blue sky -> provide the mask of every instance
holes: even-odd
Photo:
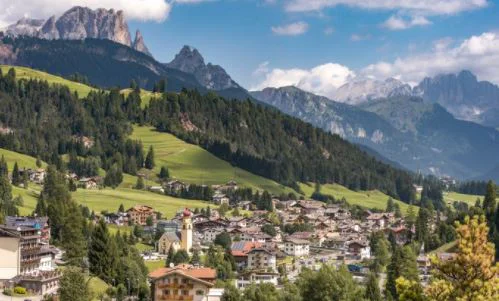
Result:
[[[207,62],[222,65],[237,82],[247,88],[262,88],[268,86],[294,85],[319,94],[333,97],[338,86],[348,81],[366,78],[383,79],[391,76],[413,85],[426,76],[469,69],[481,79],[499,83],[499,11],[496,0],[258,0],[16,0],[0,0],[0,6],[6,8],[0,11],[0,26],[11,23],[23,16],[42,18],[61,14],[74,5],[123,9],[129,21],[130,30],[140,29],[150,50],[158,61],[169,62],[184,44],[198,48]]]
[[[268,69],[276,68],[287,69],[295,68],[307,69],[330,62],[344,65],[356,72],[368,65],[381,61],[393,62],[397,57],[405,57],[429,51],[438,39],[451,38],[457,43],[474,35],[478,36],[485,32],[493,32],[499,29],[499,10],[496,4],[490,1],[486,7],[466,10],[453,14],[432,15],[427,17],[431,24],[400,30],[391,30],[381,24],[399,11],[396,9],[367,9],[342,5],[309,12],[287,12],[283,3],[266,4],[261,1],[225,1],[221,0],[192,4],[174,5],[167,20],[163,22],[130,22],[131,29],[140,28],[152,53],[160,61],[170,61],[184,44],[198,48],[206,60],[223,66],[234,79],[246,87],[255,86],[263,79],[252,74],[260,63],[268,62]],[[309,28],[305,33],[298,35],[277,35],[271,28],[296,22],[306,22]]]

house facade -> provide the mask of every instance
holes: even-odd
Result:
[[[150,216],[151,220],[152,218],[153,224],[156,224],[156,215],[152,207],[144,205],[137,205],[127,210],[127,215],[128,213],[129,218],[134,224],[141,225],[143,226],[147,224],[147,220]]]
[[[284,244],[284,252],[289,255],[292,256],[307,256],[309,255],[310,245],[309,241],[300,239],[291,239],[287,238]]]
[[[175,301],[179,300],[190,301],[218,301],[216,297],[208,299],[210,295],[210,291],[213,287],[216,280],[216,270],[209,268],[199,267],[195,267],[191,265],[178,265],[178,266],[167,268],[161,268],[150,273],[152,298],[153,301]]]

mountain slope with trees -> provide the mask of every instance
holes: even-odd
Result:
[[[131,123],[150,124],[162,131],[167,131],[186,141],[199,145],[223,160],[256,174],[275,180],[280,183],[295,186],[297,181],[308,182],[337,183],[353,189],[369,190],[376,189],[407,202],[413,200],[412,176],[407,172],[395,169],[376,160],[336,135],[332,135],[296,119],[249,101],[228,101],[212,93],[202,95],[195,91],[163,94],[162,99],[151,99],[149,106],[142,110],[139,93],[132,92],[126,98],[115,89],[108,92],[92,92],[82,100],[75,97],[66,86],[50,86],[45,82],[33,80],[17,80],[13,70],[0,77],[0,123],[12,130],[10,134],[0,136],[0,147],[40,157],[50,163],[58,165],[61,161],[60,155],[73,154],[98,162],[98,166],[106,170],[119,170],[133,175],[143,165],[145,157],[140,141],[129,139],[132,130]],[[94,140],[93,146],[86,148],[79,137],[86,137]]]

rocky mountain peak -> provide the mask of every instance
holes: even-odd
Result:
[[[168,65],[172,68],[180,70],[187,73],[194,73],[198,70],[203,69],[207,67],[205,64],[204,59],[197,49],[187,45],[185,45],[175,57]]]
[[[40,19],[22,18],[15,23],[11,25],[4,29],[6,35],[13,37],[22,36],[35,36],[42,26],[46,20]]]
[[[93,10],[87,7],[76,6],[64,13],[56,22],[56,27],[59,33],[60,39],[76,39],[76,40],[88,38],[108,39],[131,47],[131,38],[123,11],[116,12],[112,9],[108,10],[102,9]]]
[[[367,79],[361,79],[346,83],[346,84],[338,88],[335,94],[335,100],[353,105],[358,105],[370,101],[370,100],[382,98],[395,95],[399,96],[404,95],[409,95],[413,92],[410,86],[394,78],[389,78],[383,81],[369,78]]]
[[[227,73],[221,66],[212,64],[210,63],[206,64],[203,57],[197,49],[187,45],[185,45],[170,63],[166,64],[167,67],[179,70],[194,75],[199,82],[206,88],[214,90],[223,90],[233,88],[241,88]]]
[[[135,38],[132,44],[132,48],[147,55],[152,57],[152,55],[145,44],[144,39],[140,31],[138,30],[137,29],[135,36]]]

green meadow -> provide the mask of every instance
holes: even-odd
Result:
[[[54,75],[41,71],[25,67],[16,66],[0,65],[0,68],[5,75],[11,67],[15,68],[16,74],[17,79],[35,79],[46,80],[50,84],[58,84],[67,86],[72,91],[77,92],[79,97],[86,97],[90,91],[96,90],[96,89],[81,83],[76,82]]]
[[[321,186],[321,194],[330,195],[338,200],[345,198],[350,205],[358,205],[366,208],[385,209],[389,196],[377,190],[369,191],[353,191],[343,186],[336,184],[325,184]],[[299,186],[306,196],[310,197],[313,193],[315,189],[315,183],[300,183]],[[401,208],[402,212],[406,212],[409,206],[409,205],[398,200],[394,200]]]
[[[265,190],[275,194],[294,192],[291,188],[282,185],[276,182],[251,173],[236,167],[232,166],[227,162],[218,158],[202,148],[192,144],[187,143],[170,134],[158,132],[153,127],[146,127],[134,126],[132,138],[143,141],[145,152],[152,145],[154,149],[156,165],[155,172],[158,173],[162,165],[166,165],[170,172],[171,177],[190,183],[212,185],[225,183],[231,180],[237,181],[240,186],[249,187],[254,189]]]

